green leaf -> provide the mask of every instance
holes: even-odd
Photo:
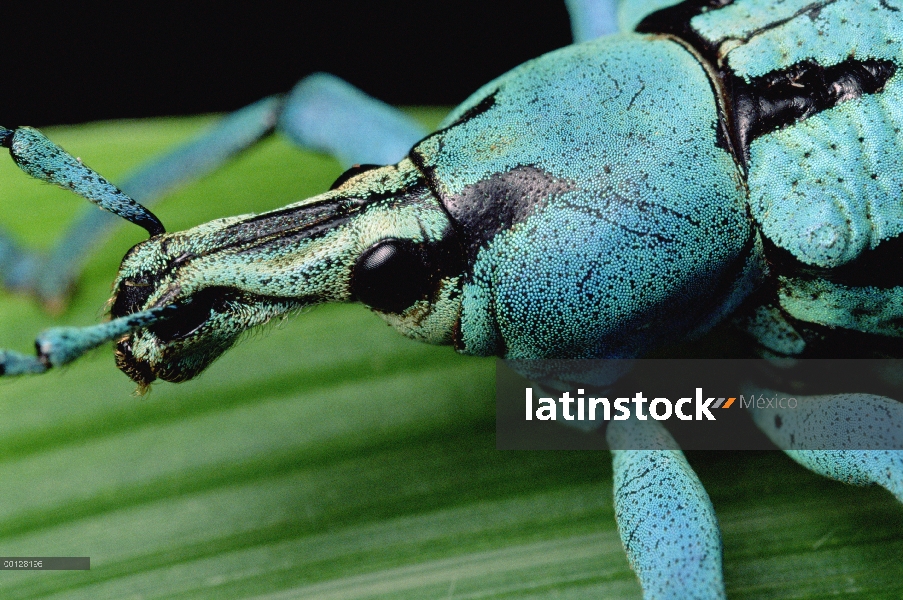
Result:
[[[623,554],[612,517],[610,458],[601,452],[503,452],[495,449],[494,362],[407,341],[361,306],[325,306],[296,317],[239,344],[197,380],[183,384],[156,384],[148,397],[132,397],[133,384],[115,369],[109,348],[103,348],[62,371],[0,382],[0,556],[91,556],[91,571],[0,571],[0,598],[631,598],[641,594]],[[695,453],[688,456],[712,496],[724,529],[726,577],[731,598],[903,597],[903,508],[882,490],[852,488],[816,477],[778,453]],[[280,139],[270,139],[214,175],[167,198],[153,210],[171,231],[230,214],[265,211],[325,190],[341,169],[327,158],[298,152]],[[49,136],[115,182],[136,165],[200,130],[210,118],[180,118],[94,124],[48,131]],[[0,291],[0,346],[27,352],[36,333],[50,324],[92,324],[99,319],[122,253],[146,235],[139,228],[124,226],[100,247],[85,271],[68,312],[54,320],[29,299]],[[67,193],[33,182],[6,160],[0,162],[0,223],[30,248],[48,248],[85,203]],[[442,112],[423,110],[417,114],[434,125]]]

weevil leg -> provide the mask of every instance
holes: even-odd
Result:
[[[237,154],[277,129],[303,148],[330,153],[346,166],[365,163],[384,164],[394,163],[404,157],[412,145],[427,133],[422,127],[402,112],[374,99],[334,76],[318,73],[305,78],[288,95],[268,97],[231,114],[196,139],[144,166],[127,178],[120,186],[125,194],[149,205],[176,187],[195,180],[215,170]],[[112,215],[91,210],[75,222],[46,258],[28,252],[16,246],[9,237],[0,233],[0,283],[9,288],[34,292],[51,309],[62,309],[72,283],[93,249],[117,221]]]
[[[30,252],[20,247],[6,231],[0,230],[0,284],[5,289],[27,292],[32,290],[36,276],[42,265],[43,257],[34,252]]]
[[[626,421],[611,421],[605,435],[613,454],[615,511],[619,533],[631,566],[638,576],[647,600],[721,599],[726,597],[722,571],[722,547],[721,534],[712,504],[700,481],[668,432],[656,421],[631,419]]]
[[[153,236],[164,232],[164,228],[158,219],[143,206],[70,154],[52,142],[38,130],[28,127],[19,127],[13,130],[0,128],[0,146],[8,148],[12,159],[21,170],[36,179],[70,190],[101,208],[144,228]]]
[[[70,154],[52,142],[37,130],[27,127],[20,127],[13,130],[0,128],[0,146],[8,148],[12,158],[19,168],[32,177],[70,190],[109,212],[143,227],[153,236],[164,231],[162,224],[150,211]],[[8,235],[0,233],[0,282],[9,288],[26,291],[34,288],[44,264],[40,257],[23,249],[14,243]]]
[[[578,43],[613,33],[618,32],[617,9],[617,0],[564,0],[570,17],[572,33],[574,43]]]
[[[220,167],[227,161],[274,130],[282,104],[282,98],[275,96],[261,100],[230,114],[200,136],[171,152],[141,167],[122,181],[121,190],[149,206],[176,187],[198,179]],[[118,221],[111,214],[90,210],[73,223],[42,264],[32,284],[33,288],[44,303],[52,307],[62,307],[72,282],[82,268],[90,253]]]
[[[796,407],[749,408],[753,418],[759,428],[777,445],[799,464],[828,478],[860,486],[879,485],[889,490],[898,500],[903,501],[903,403],[885,397],[867,394],[835,394],[819,396],[796,396]],[[770,398],[775,396],[784,397],[789,395],[766,390],[761,393]]]
[[[356,164],[394,164],[406,156],[413,145],[428,133],[419,123],[401,111],[371,97],[338,77],[324,73],[317,73],[304,78],[288,95],[278,125],[279,129],[299,146],[327,153],[338,159],[346,168]]]

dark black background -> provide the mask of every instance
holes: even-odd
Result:
[[[113,6],[51,3],[4,2],[0,12],[3,66],[0,76],[0,124],[41,126],[105,119],[229,111],[266,95],[286,91],[305,74],[320,70],[334,73],[389,103],[404,105],[456,105],[482,84],[527,59],[570,43],[569,25],[562,0],[495,2],[402,0],[389,2],[207,2],[157,3],[123,2]]]

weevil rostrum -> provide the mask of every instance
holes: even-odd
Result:
[[[900,11],[892,3],[712,1],[568,3],[579,43],[531,61],[481,88],[429,135],[410,119],[326,75],[309,77],[285,98],[266,99],[230,117],[223,126],[122,184],[125,194],[31,128],[6,129],[1,139],[20,168],[36,178],[62,185],[148,230],[152,237],[127,252],[115,282],[110,321],[94,327],[50,329],[38,337],[36,357],[6,350],[1,364],[6,375],[38,373],[67,363],[106,341],[115,340],[117,365],[143,389],[158,379],[183,383],[199,374],[250,329],[285,314],[319,303],[361,301],[410,338],[453,346],[463,354],[517,358],[617,358],[637,356],[699,336],[733,317],[763,351],[784,356],[825,355],[829,348],[899,355],[900,287],[896,283],[903,215],[899,201],[903,175],[893,158],[900,144]],[[724,598],[721,535],[709,497],[681,452],[617,451],[614,458],[615,504],[622,540],[647,598]],[[135,201],[214,167],[274,128],[303,147],[329,152],[352,167],[325,193],[271,212],[219,219],[169,234],[155,215]],[[859,454],[795,452],[793,458],[816,472],[862,485],[878,483],[903,500],[903,457],[890,451]],[[4,283],[54,301],[73,265],[28,271],[7,258]],[[899,405],[889,400],[880,408],[899,416]],[[641,435],[663,435],[652,423]]]

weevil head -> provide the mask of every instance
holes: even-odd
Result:
[[[250,328],[299,309],[324,302],[362,301],[410,337],[437,343],[450,342],[460,311],[461,252],[450,220],[412,163],[406,160],[397,165],[350,173],[327,193],[269,213],[216,220],[189,230],[158,236],[134,247],[123,259],[111,304],[114,318],[150,307],[179,304],[177,316],[124,337],[117,345],[117,365],[143,388],[156,379],[178,382],[194,378]]]
[[[158,378],[180,382],[198,374],[249,328],[296,309],[323,302],[360,300],[409,337],[437,343],[452,343],[463,353],[521,358],[607,358],[633,356],[707,330],[751,292],[762,272],[760,244],[746,212],[746,189],[736,160],[719,140],[720,113],[705,68],[683,46],[671,40],[616,36],[563,49],[525,64],[484,87],[450,116],[444,127],[414,147],[405,161],[353,175],[328,193],[270,213],[219,220],[179,233],[162,235],[137,246],[124,258],[113,302],[114,317],[173,302],[181,306],[176,316],[125,337],[117,349],[118,365],[142,386]]]

